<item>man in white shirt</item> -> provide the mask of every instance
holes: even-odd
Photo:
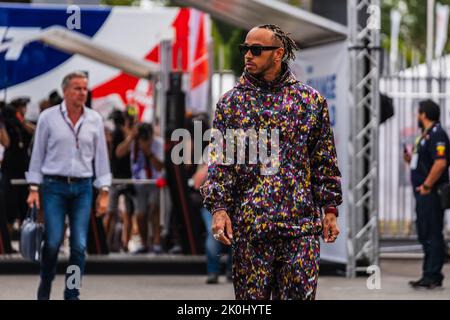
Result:
[[[85,254],[93,194],[92,182],[100,191],[96,203],[97,214],[104,214],[108,205],[108,193],[112,178],[110,172],[108,155],[102,118],[99,114],[85,106],[88,94],[88,82],[85,72],[74,72],[65,76],[62,82],[62,87],[64,94],[64,101],[60,104],[47,109],[41,114],[38,122],[29,170],[26,174],[27,181],[30,185],[30,192],[27,201],[30,207],[35,206],[40,208],[39,192],[40,190],[44,212],[45,232],[41,263],[41,280],[38,291],[38,299],[45,300],[50,298],[51,284],[55,276],[58,252],[63,239],[64,231],[65,215],[69,215],[70,233],[70,256],[69,265],[78,269],[80,275],[83,274],[85,263]],[[79,295],[79,286],[68,286],[67,279],[71,274],[66,274],[66,286],[63,297],[68,300],[77,300]]]

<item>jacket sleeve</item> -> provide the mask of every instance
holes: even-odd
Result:
[[[236,173],[234,164],[226,164],[226,160],[224,155],[226,150],[226,129],[232,129],[230,122],[230,110],[225,103],[218,102],[216,109],[211,132],[211,137],[209,145],[208,172],[208,176],[207,180],[200,188],[200,192],[203,198],[203,204],[212,214],[217,211],[224,210],[229,214],[231,213],[229,209],[233,206],[233,198],[232,191],[236,181]]]
[[[318,121],[318,130],[314,131],[316,136],[312,140],[316,142],[310,155],[311,175],[312,190],[315,203],[322,208],[335,207],[342,203],[341,174],[338,167],[337,156],[336,152],[333,132],[330,123],[327,102],[323,97],[319,96],[318,101],[319,110]]]

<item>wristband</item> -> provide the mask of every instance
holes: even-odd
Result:
[[[326,213],[324,214],[334,214],[337,218],[339,214],[338,213],[338,209],[334,207],[327,207],[329,208],[325,208],[324,212]]]

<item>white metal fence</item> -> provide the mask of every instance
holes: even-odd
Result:
[[[379,217],[380,233],[382,238],[399,238],[404,239],[416,237],[415,222],[415,203],[411,185],[409,168],[403,160],[403,149],[405,144],[411,153],[415,137],[419,134],[416,115],[419,101],[430,98],[441,106],[441,123],[450,135],[450,55],[433,62],[433,76],[429,80],[426,75],[426,66],[417,64],[410,68],[404,68],[404,58],[400,62],[400,71],[391,73],[388,69],[388,63],[384,62],[384,68],[380,82],[380,91],[393,99],[394,116],[380,125],[379,136],[380,185],[379,192]],[[450,237],[450,213],[446,211],[446,237]],[[427,93],[427,81],[431,81],[431,93]]]

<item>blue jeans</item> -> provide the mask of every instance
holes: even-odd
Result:
[[[211,228],[212,222],[212,216],[210,212],[206,208],[202,207],[201,210],[202,217],[207,233],[206,239],[205,248],[207,259],[207,273],[211,273],[220,274],[220,259],[222,251],[222,244],[218,241],[214,239]],[[229,247],[228,250],[227,270],[231,270],[231,250]]]
[[[54,278],[56,273],[57,258],[60,246],[64,238],[65,224],[65,216],[68,215],[70,228],[70,255],[69,264],[77,266],[80,271],[80,277],[83,273],[85,264],[85,254],[89,224],[93,193],[92,184],[92,179],[87,179],[69,184],[69,183],[51,178],[45,177],[42,187],[42,203],[44,211],[45,228],[44,243],[42,251],[41,268],[41,281],[50,285]],[[66,280],[66,286],[64,293],[64,299],[70,299],[77,298],[80,291],[76,288],[68,289]],[[66,279],[70,276],[75,273],[70,274],[66,274]]]

